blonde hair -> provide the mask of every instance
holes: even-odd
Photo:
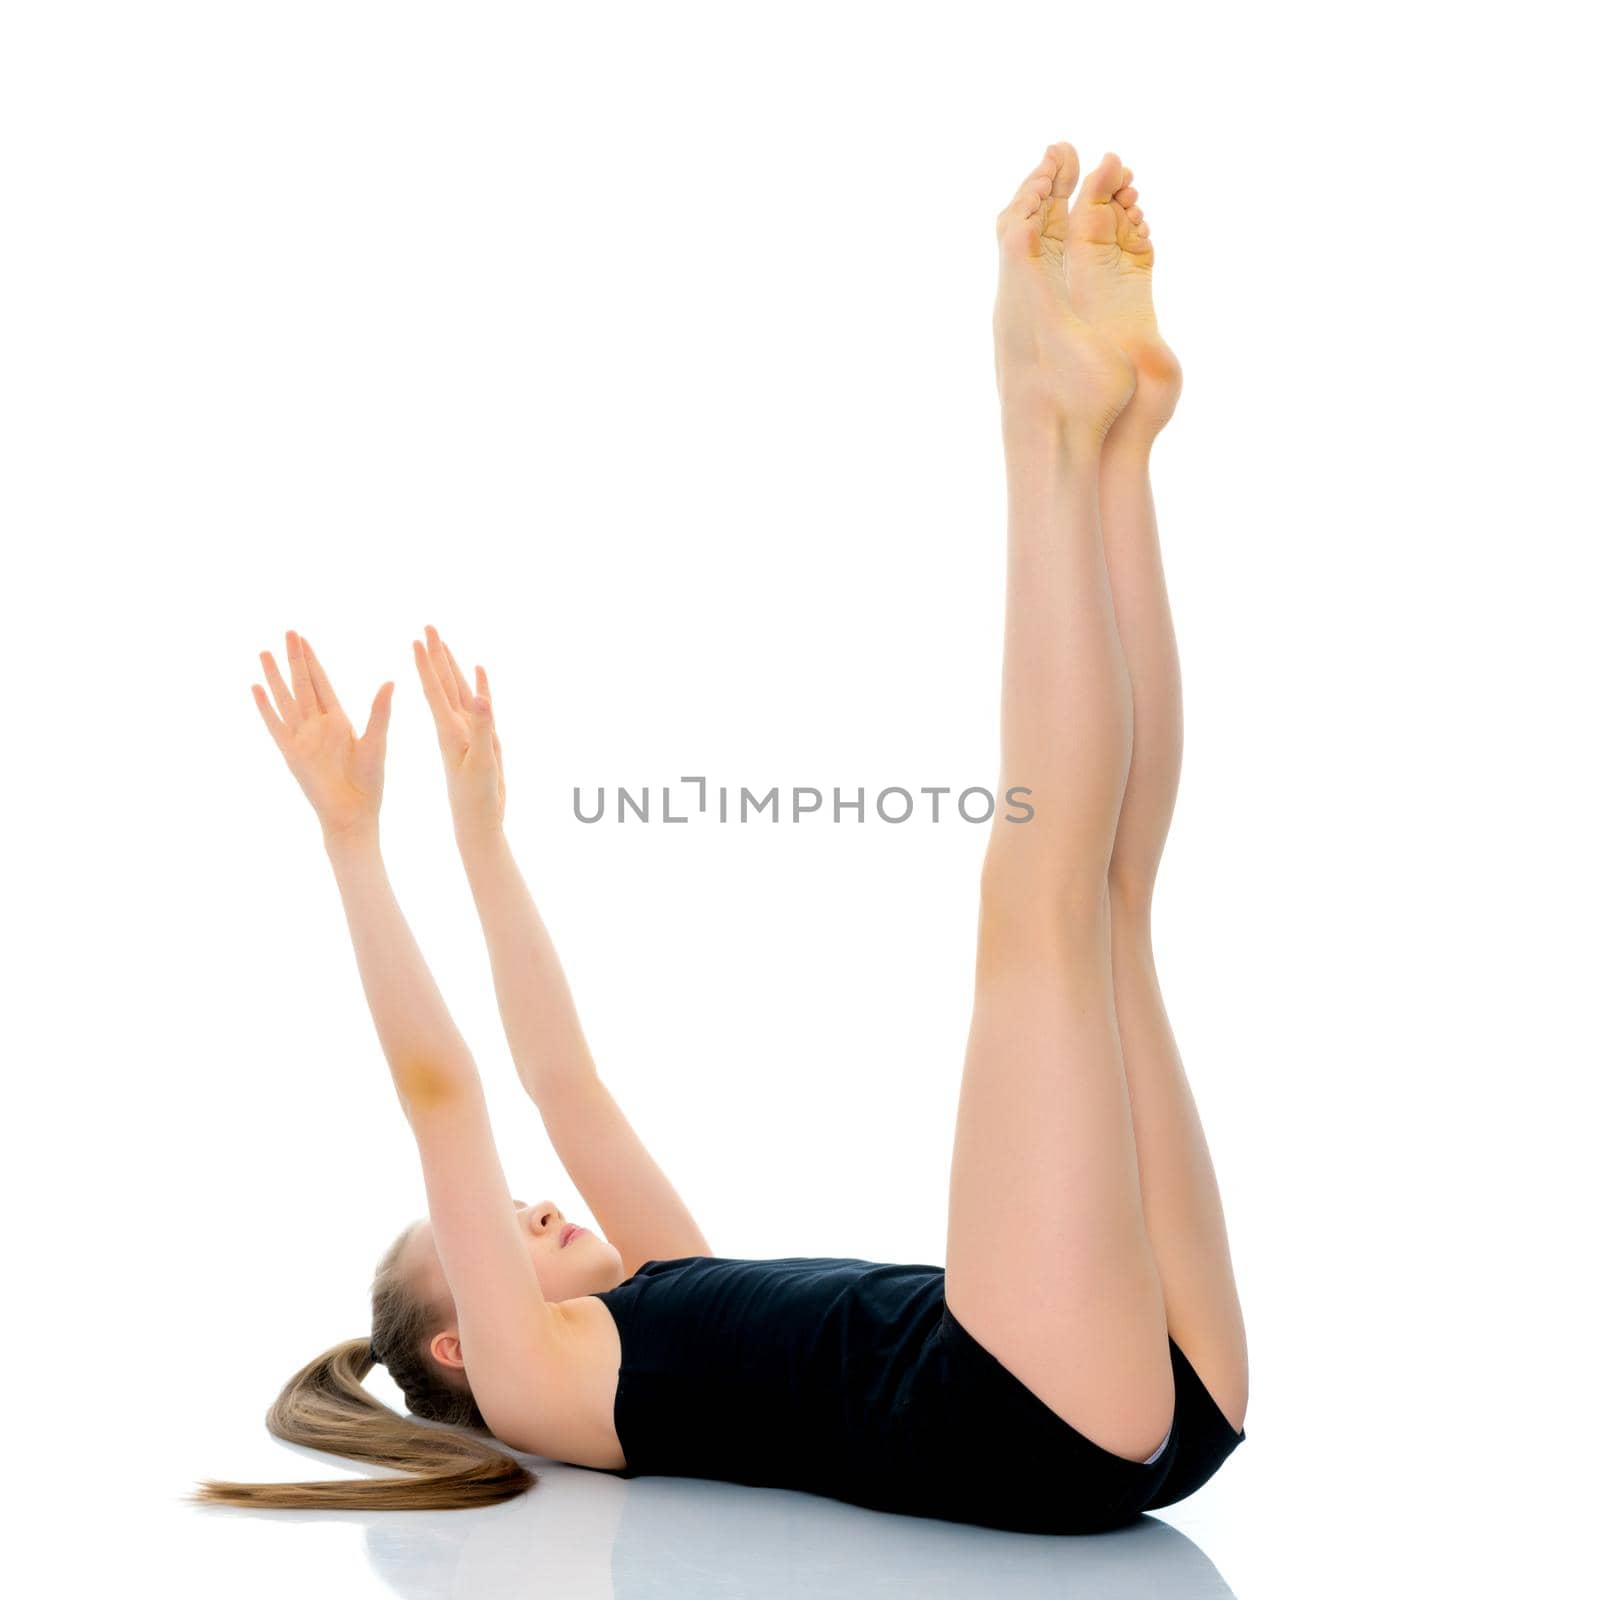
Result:
[[[454,1308],[425,1301],[399,1264],[413,1229],[409,1227],[394,1241],[379,1264],[371,1287],[372,1327],[371,1337],[342,1341],[306,1365],[289,1380],[266,1415],[268,1432],[289,1443],[403,1471],[407,1476],[261,1484],[203,1480],[191,1498],[202,1503],[285,1509],[449,1509],[485,1506],[513,1498],[532,1486],[538,1478],[493,1441],[469,1389],[449,1382],[427,1352],[429,1338],[448,1323]],[[368,1394],[361,1381],[380,1360],[404,1394],[410,1417],[401,1415]]]

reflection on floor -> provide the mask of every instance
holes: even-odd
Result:
[[[805,1494],[667,1477],[628,1480],[538,1461],[539,1484],[515,1501],[481,1511],[353,1514],[349,1513],[197,1512],[286,1523],[285,1536],[308,1521],[350,1523],[382,1583],[405,1600],[527,1600],[536,1595],[572,1600],[799,1599],[895,1594],[1012,1600],[1079,1595],[1095,1599],[1232,1600],[1232,1592],[1200,1549],[1176,1529],[1151,1516],[1119,1532],[1093,1537],[1022,1535],[925,1518],[888,1515]]]

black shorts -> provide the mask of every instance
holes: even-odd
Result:
[[[1178,1346],[1168,1339],[1175,1386],[1173,1429],[1159,1454],[1149,1463],[1131,1462],[1090,1441],[1053,1412],[959,1323],[946,1306],[918,1361],[905,1407],[895,1509],[1019,1531],[1069,1533],[1102,1532],[1189,1496],[1209,1479],[1246,1435],[1233,1429]]]

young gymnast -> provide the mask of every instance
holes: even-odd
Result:
[[[293,1484],[203,1483],[197,1498],[242,1506],[461,1507],[494,1503],[525,1490],[535,1478],[500,1447],[628,1476],[665,1472],[797,1488],[884,1509],[1039,1532],[1095,1532],[1185,1497],[1206,1481],[1244,1436],[1246,1341],[1212,1164],[1160,995],[1151,949],[1150,899],[1175,800],[1181,745],[1179,676],[1148,475],[1150,446],[1176,406],[1181,375],[1153,316],[1149,232],[1121,159],[1108,154],[1072,199],[1079,161],[1062,143],[1051,147],[1000,215],[995,350],[1010,509],[999,789],[1031,789],[1032,821],[994,824],[982,873],[975,1001],[959,1100],[944,1268],[832,1258],[718,1258],[596,1073],[557,956],[506,843],[499,739],[483,668],[471,685],[434,629],[413,650],[444,758],[457,842],[482,922],[504,1025],[520,1078],[603,1235],[577,1227],[554,1202],[513,1200],[497,1156],[478,1075],[396,903],[378,846],[378,818],[392,683],[379,689],[365,733],[357,739],[309,642],[287,634],[289,683],[263,652],[270,694],[253,687],[260,714],[319,817],[376,1028],[422,1160],[429,1214],[396,1239],[376,1270],[371,1336],[340,1343],[290,1379],[267,1418],[279,1438],[404,1472],[405,1476]],[[360,1384],[376,1361],[386,1365],[415,1416],[397,1416]]]

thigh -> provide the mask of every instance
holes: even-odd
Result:
[[[898,1502],[884,1508],[953,1518],[1018,1531],[1045,1533],[1093,1533],[1131,1521],[1161,1485],[1162,1463],[1134,1462],[1098,1447],[1049,1408],[966,1330],[946,1304],[942,1317],[919,1354],[916,1368],[907,1385],[893,1472],[881,1475]]]
[[[1183,1500],[1204,1485],[1245,1438],[1245,1432],[1231,1423],[1183,1350],[1169,1339],[1176,1391],[1173,1458],[1157,1493],[1145,1502],[1144,1509],[1155,1510]]]
[[[980,935],[979,978],[962,1084],[952,1162],[945,1289],[951,1310],[975,1339],[1061,1418],[1102,1448],[1139,1461],[1159,1445],[1172,1421],[1173,1389],[1160,1282],[1144,1228],[1131,1117],[1122,1071],[1112,990],[1108,929],[1092,916],[986,924]]]
[[[1203,1127],[1161,996],[1145,917],[1130,913],[1121,932],[1114,913],[1114,967],[1117,1016],[1134,1125],[1146,1226],[1161,1279],[1169,1333],[1178,1342],[1230,1419],[1242,1425],[1248,1396],[1248,1357],[1244,1323],[1235,1281],[1221,1196]]]

